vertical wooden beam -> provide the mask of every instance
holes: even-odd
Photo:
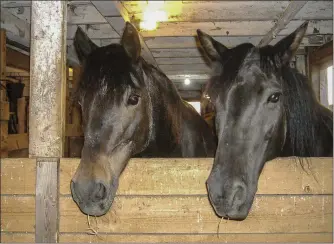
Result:
[[[18,125],[18,133],[20,134],[25,133],[26,127],[25,129],[26,121],[26,97],[22,97],[18,99],[17,103],[17,107]]]
[[[296,63],[296,67],[298,71],[305,75],[307,75],[306,72],[306,62],[305,55],[296,55],[295,57]]]
[[[84,140],[83,136],[70,136],[69,139],[69,155],[71,158],[74,157],[80,157],[83,145]],[[81,112],[80,108],[77,103],[72,103],[71,124],[73,124],[76,128],[81,126],[82,122]],[[81,68],[79,67],[74,67],[73,69],[73,73],[72,88],[74,92],[76,92],[78,88],[81,72]]]
[[[60,158],[37,158],[36,177],[36,226],[35,239],[36,243],[54,243],[58,242],[58,220],[59,216],[58,214],[59,180],[59,168]]]
[[[7,61],[6,54],[6,31],[3,29],[1,29],[0,38],[0,43],[1,47],[0,52],[0,81],[1,85],[0,90],[0,104],[2,112],[1,114],[0,123],[0,158],[8,157],[8,131],[9,109],[9,103],[7,102],[6,89],[6,83],[5,79],[6,69],[6,59]]]
[[[1,29],[0,38],[1,45],[0,60],[1,61],[0,65],[1,79],[5,78],[5,72],[7,59],[6,50],[6,33],[5,29]]]
[[[64,150],[65,133],[66,69],[66,37],[67,1],[32,1],[31,14],[31,25],[30,86],[29,137],[29,156],[37,158],[36,193],[36,224],[35,241],[40,243],[44,242],[53,243],[58,241],[59,222],[58,205],[58,184],[59,158],[63,156]]]
[[[304,6],[307,2],[308,1],[300,1],[294,0],[296,1],[291,1],[287,8],[285,10],[282,14],[280,19],[278,19],[276,23],[270,31],[263,38],[258,45],[260,47],[268,45],[279,33],[282,29],[283,30],[286,26],[294,17]]]
[[[66,66],[66,1],[32,1],[31,26],[31,47],[30,64],[31,68],[30,77],[30,114],[29,129],[30,133],[29,142],[29,153],[30,157],[62,157],[64,149],[65,129],[65,110]]]

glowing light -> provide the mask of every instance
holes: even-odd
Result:
[[[161,10],[149,11],[151,10],[147,10],[144,12],[144,16],[142,21],[140,24],[140,28],[146,30],[153,30],[157,28],[157,22],[162,21],[166,21],[168,20],[168,16],[166,12]]]
[[[185,86],[186,85],[189,85],[191,83],[190,80],[191,79],[186,78],[184,81]]]
[[[182,1],[172,1],[168,2],[162,1],[138,1],[137,3],[138,5],[143,11],[141,18],[140,27],[143,30],[153,30],[157,28],[158,27],[158,23],[161,22],[168,21],[169,16],[173,16],[174,17],[180,15],[182,11],[181,12],[182,6]]]

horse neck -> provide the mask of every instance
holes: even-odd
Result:
[[[182,100],[173,84],[167,77],[162,74],[157,70],[152,70],[152,75],[150,81],[150,91],[149,89],[152,104],[153,130],[151,141],[151,144],[162,145],[167,148],[177,146],[181,132],[181,112],[183,104]]]

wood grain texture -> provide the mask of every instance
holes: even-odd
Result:
[[[287,7],[281,15],[280,17],[270,31],[266,34],[264,38],[260,41],[259,46],[265,46],[269,44],[276,36],[295,16],[304,6],[307,2],[308,1],[292,1]]]
[[[134,196],[130,197],[116,197],[111,210],[104,216],[97,218],[97,226],[96,228],[94,218],[91,218],[91,225],[100,232],[129,233],[193,233],[217,233],[217,228],[220,220],[215,214],[208,200],[207,196],[197,196],[153,197],[147,196],[139,197]],[[242,221],[222,221],[219,232],[223,233],[297,233],[320,232],[332,232],[332,222],[333,218],[332,203],[332,196],[262,196],[255,199],[250,213],[246,220]],[[60,232],[80,232],[85,233],[88,227],[87,220],[87,216],[82,214],[73,200],[69,197],[60,197]]]
[[[67,3],[62,1],[55,2],[43,1],[32,1],[32,9],[31,16],[32,18],[31,31],[30,76],[30,91],[29,130],[29,157],[62,157],[64,152],[65,130],[65,116],[66,88],[66,40],[65,36],[67,27],[66,23]]]
[[[35,235],[32,233],[14,233],[8,232],[10,233],[4,232],[0,232],[1,236],[0,239],[1,243],[35,243]]]
[[[58,201],[59,193],[58,195],[59,163],[59,158],[47,158],[43,159],[38,157],[37,161],[36,172],[36,237],[36,242],[57,242],[58,238]]]
[[[118,192],[121,195],[168,195],[207,194],[205,186],[205,182],[211,170],[213,159],[131,159],[121,177]],[[266,164],[260,177],[257,194],[332,194],[333,190],[332,185],[332,158],[311,158],[304,162],[305,173],[300,164],[295,158],[279,158]],[[71,179],[74,174],[79,163],[79,159],[61,159],[60,172],[60,194],[70,194],[69,184]]]
[[[27,196],[1,196],[1,231],[18,232],[35,232],[35,197]]]
[[[226,234],[222,233],[218,235],[216,234],[197,234],[193,235],[189,234],[178,235],[168,234],[157,235],[151,234],[140,235],[130,234],[109,234],[111,235],[101,234],[98,236],[83,234],[61,234],[59,239],[60,243],[79,242],[94,242],[92,243],[102,242],[133,243],[162,243],[166,242],[171,243],[180,243],[178,242],[186,243],[201,242],[205,243],[210,242],[220,243],[225,242],[238,242],[242,243],[249,242],[262,243],[266,242],[273,243],[281,242],[285,243],[290,242],[315,243],[331,243],[333,239],[332,233],[319,233],[297,234],[253,234],[249,233],[231,234]]]
[[[36,159],[27,159],[29,158],[21,159],[8,158],[6,159],[1,159],[1,194],[35,194],[36,169]]]
[[[8,137],[8,151],[18,150],[21,149],[25,149],[29,148],[29,137],[27,133],[24,133],[20,134],[9,134]]]
[[[8,121],[9,119],[9,102],[1,101],[0,99],[0,121]]]

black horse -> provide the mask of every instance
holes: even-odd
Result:
[[[333,119],[332,112],[321,105],[317,100],[311,85],[307,78],[295,69],[290,68],[289,64],[300,44],[308,26],[307,21],[294,32],[273,46],[256,47],[251,44],[247,43],[229,49],[201,31],[197,30],[198,37],[205,52],[211,61],[213,73],[207,87],[205,96],[209,97],[215,108],[215,126],[218,139],[218,145],[212,170],[207,181],[207,187],[210,201],[217,215],[236,220],[242,220],[247,217],[257,190],[258,179],[266,162],[277,157],[293,156],[304,157],[328,157],[333,155]]]
[[[141,47],[138,33],[133,25],[127,22],[120,44],[113,44],[103,47],[97,47],[79,27],[76,33],[74,43],[79,59],[84,65],[78,89],[78,101],[81,106],[82,112],[84,136],[84,144],[80,163],[71,183],[72,197],[85,214],[99,216],[105,214],[111,206],[118,187],[118,179],[131,157],[213,157],[216,149],[216,141],[213,133],[208,125],[192,106],[183,101],[172,82],[158,69],[146,62],[140,57]]]

